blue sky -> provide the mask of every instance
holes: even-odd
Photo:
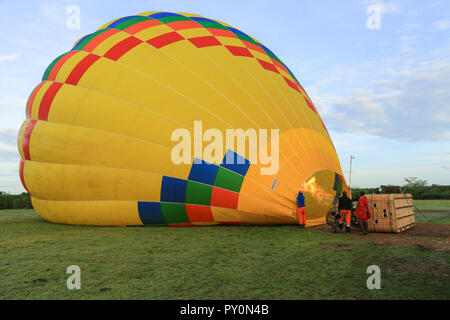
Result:
[[[27,98],[34,87],[38,84],[47,65],[56,57],[69,49],[78,38],[94,31],[109,20],[146,11],[168,11],[196,13],[231,24],[261,41],[281,58],[296,75],[315,103],[331,134],[347,179],[350,154],[354,154],[352,185],[361,187],[378,186],[382,184],[403,184],[403,177],[416,176],[432,183],[450,185],[450,2],[446,0],[359,0],[233,1],[180,0],[176,1],[90,1],[72,0],[16,1],[0,0],[0,136],[0,190],[16,193],[23,191],[18,174],[19,157],[16,144],[18,130],[25,117],[24,111]],[[80,29],[67,28],[66,23],[70,15],[66,9],[74,4],[80,8]],[[379,29],[368,29],[367,22],[373,15],[366,10],[375,4],[381,13]]]

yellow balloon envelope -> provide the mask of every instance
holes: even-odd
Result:
[[[342,190],[347,189],[338,158],[330,137],[313,103],[288,67],[269,49],[254,38],[227,24],[193,14],[161,12],[147,12],[112,21],[76,42],[73,49],[54,60],[45,71],[42,81],[31,93],[26,108],[27,117],[19,133],[18,145],[21,156],[20,175],[23,185],[30,193],[34,209],[44,219],[55,223],[114,226],[165,225],[180,226],[230,224],[298,224],[296,205],[297,192],[302,189],[306,198],[306,219],[309,226],[323,223],[328,210],[335,205]],[[247,144],[244,150],[226,141],[216,141],[230,129],[240,132]],[[190,133],[192,138],[199,137],[203,145],[180,149],[187,142],[173,137],[176,132]],[[267,156],[276,150],[276,170],[265,170],[270,164],[261,157],[263,150]],[[257,145],[258,155],[252,158],[248,155],[253,145]],[[173,161],[181,153],[188,161]],[[279,135],[270,135],[277,128]],[[205,158],[209,146],[209,156]]]

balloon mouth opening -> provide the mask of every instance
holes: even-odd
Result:
[[[301,188],[302,192],[305,197],[305,201],[309,218],[317,218],[324,217],[329,210],[337,205],[340,196],[347,187],[344,178],[339,174],[330,170],[322,170],[315,173],[305,181]]]

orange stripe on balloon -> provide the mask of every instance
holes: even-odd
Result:
[[[143,21],[130,26],[122,31],[133,35],[143,30],[157,25],[161,25],[162,24],[160,21],[156,20],[145,20],[147,21]]]
[[[22,124],[19,130],[18,142],[20,140],[20,136],[22,132],[23,133],[25,129],[23,128],[28,124],[28,120],[25,120]]]
[[[32,132],[36,124],[37,120],[30,120],[25,130],[23,141],[23,152],[26,160],[31,160],[30,153],[30,140]]]
[[[41,88],[44,85],[45,81],[43,81],[34,89],[29,98],[27,102],[26,113],[27,117],[30,118],[31,118],[31,112],[33,103],[37,93]]]
[[[197,28],[203,28],[203,26],[198,23],[194,21],[187,21],[181,20],[183,21],[176,21],[168,23],[167,26],[168,26],[174,30],[177,31],[177,30],[181,30]]]
[[[212,34],[216,36],[221,36],[226,37],[237,38],[237,36],[232,32],[227,30],[211,28],[207,28],[208,31]]]
[[[115,34],[119,32],[119,30],[115,29],[110,29],[100,34],[95,37],[88,43],[83,47],[82,51],[91,52],[96,48],[99,44]]]
[[[76,51],[71,51],[64,56],[55,64],[50,73],[48,77],[48,80],[53,81],[55,80],[57,75],[59,71],[66,61],[76,53],[78,52]]]
[[[253,50],[257,51],[266,55],[266,52],[259,46],[244,40],[241,40],[246,47]]]
[[[29,191],[26,186],[24,176],[24,166],[25,162],[22,158],[20,161],[19,173],[21,182],[26,191],[29,193]]]
[[[287,69],[279,62],[276,60],[272,58],[271,57],[272,62],[279,68],[283,70],[288,73],[289,73]]]
[[[41,120],[48,120],[49,111],[52,103],[56,95],[62,86],[62,83],[53,82],[50,86],[45,93],[41,101],[39,108],[38,119]]]

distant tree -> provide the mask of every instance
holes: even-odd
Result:
[[[425,187],[428,183],[428,181],[426,180],[421,180],[417,177],[407,177],[409,178],[404,178],[404,179],[406,183],[404,186],[405,187]]]
[[[13,195],[5,192],[0,191],[0,210],[5,209],[17,209],[32,208],[30,197],[28,193],[24,192],[20,194]]]
[[[409,177],[404,180],[408,179],[407,183],[412,183],[412,185],[406,185],[402,187],[402,192],[406,194],[412,194],[413,198],[417,200],[420,199],[443,199],[450,200],[450,185],[440,185],[434,184],[430,186],[426,186],[427,182],[426,180],[420,180],[415,177]],[[382,192],[377,188],[370,188],[352,187],[352,194],[353,198],[357,198],[362,190],[367,194],[376,194]]]

